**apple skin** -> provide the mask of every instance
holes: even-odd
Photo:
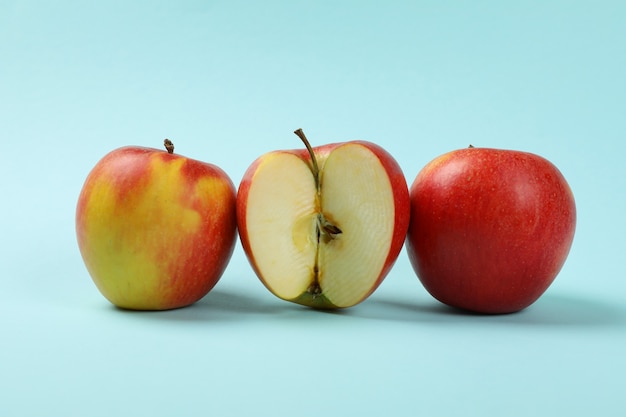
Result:
[[[573,194],[563,175],[551,162],[534,154],[518,151],[471,147],[450,152],[433,160],[419,172],[410,189],[411,203],[411,221],[407,237],[407,251],[414,270],[427,291],[441,302],[454,307],[480,313],[497,314],[520,311],[533,303],[546,291],[561,269],[572,245],[576,222],[576,209]]]
[[[392,241],[383,267],[376,281],[369,290],[358,300],[350,305],[336,306],[323,295],[315,297],[305,293],[298,297],[286,300],[299,304],[318,309],[337,309],[349,307],[360,303],[369,297],[379,286],[394,265],[405,242],[409,223],[410,209],[410,201],[406,179],[397,161],[382,147],[369,141],[355,140],[353,141],[331,143],[312,148],[317,160],[324,160],[332,151],[345,144],[355,144],[365,147],[376,155],[387,173],[393,191],[394,203],[394,227]],[[287,153],[295,155],[309,165],[312,161],[310,153],[305,149],[293,149],[274,151],[259,157],[249,166],[242,179],[237,193],[237,214],[238,230],[242,246],[252,268],[257,276],[270,292],[274,292],[267,283],[258,267],[250,245],[246,215],[248,208],[248,194],[258,168],[266,159],[277,153]]]
[[[206,295],[220,279],[232,255],[236,239],[235,188],[228,176],[219,168],[210,164],[151,148],[129,146],[117,149],[104,156],[95,166],[86,179],[78,199],[75,222],[78,247],[88,271],[100,292],[113,304],[121,308],[139,310],[164,310],[188,306]]]

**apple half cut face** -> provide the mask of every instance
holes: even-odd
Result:
[[[299,130],[308,151],[277,151],[266,154],[253,163],[244,177],[238,196],[238,217],[240,234],[244,249],[256,273],[268,289],[280,298],[316,308],[339,308],[352,306],[364,300],[377,288],[398,256],[408,228],[409,208],[408,189],[400,168],[387,152],[370,142],[358,141],[327,145],[313,150]]]

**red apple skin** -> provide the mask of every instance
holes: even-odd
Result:
[[[561,173],[552,163],[537,155],[518,151],[470,147],[445,154],[428,163],[416,177],[410,189],[411,203],[411,221],[407,237],[407,249],[412,266],[427,291],[441,302],[457,308],[488,314],[512,313],[528,307],[546,291],[561,269],[568,255],[574,236],[576,220],[575,201],[570,187]]]
[[[392,241],[384,266],[375,284],[359,303],[369,297],[378,287],[390,271],[397,259],[406,239],[410,216],[410,200],[406,179],[397,161],[382,147],[374,143],[367,141],[356,140],[349,142],[359,144],[369,149],[378,157],[388,174],[393,191],[395,207],[395,223]],[[238,230],[243,249],[255,273],[265,285],[262,276],[256,264],[250,246],[246,221],[248,193],[256,171],[263,159],[262,155],[249,166],[242,179],[237,194],[237,218]],[[334,149],[348,142],[336,142],[312,148],[317,159],[322,159]],[[296,155],[308,164],[311,164],[311,158],[309,153],[305,148],[279,151]]]
[[[217,166],[152,148],[130,146],[114,150],[99,161],[87,177],[78,199],[75,222],[78,245],[85,264],[96,286],[110,302],[121,308],[143,310],[163,310],[183,307],[194,303],[208,293],[220,279],[232,255],[236,240],[235,188],[228,176]]]

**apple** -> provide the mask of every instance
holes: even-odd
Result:
[[[130,146],[114,150],[102,158],[88,175],[80,193],[76,209],[75,227],[79,249],[88,271],[98,289],[113,304],[124,309],[147,310],[162,310],[178,308],[192,304],[207,294],[221,277],[232,255],[236,239],[235,187],[225,172],[216,166],[173,153],[173,143],[165,139],[166,151],[150,148]]]
[[[562,174],[552,163],[540,156],[520,151],[470,147],[453,151],[438,157],[426,165],[418,174],[410,188],[411,208],[411,221],[407,237],[407,249],[412,266],[427,291],[441,302],[457,308],[488,314],[511,313],[524,309],[536,301],[548,288],[562,268],[570,250],[575,232],[576,216],[575,202],[571,189]]]
[[[404,243],[409,222],[410,202],[406,180],[398,164],[389,153],[376,144],[365,141],[351,141],[312,148],[302,130],[294,131],[300,138],[307,149],[272,151],[257,158],[244,174],[237,194],[237,216],[240,239],[245,253],[254,271],[266,287],[279,298],[314,308],[325,309],[346,308],[362,302],[378,287],[396,260]]]

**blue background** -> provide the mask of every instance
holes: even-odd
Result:
[[[626,286],[624,282],[626,81],[626,2],[594,1],[249,1],[0,1],[0,107],[2,214],[0,250],[0,415],[5,416],[181,416],[204,415],[311,416],[315,415],[474,416],[621,416],[625,415]],[[497,316],[466,315],[443,307],[426,293],[411,269],[405,250],[379,290],[361,305],[338,313],[317,312],[274,298],[254,276],[239,245],[221,281],[209,295],[190,308],[166,312],[126,312],[115,309],[97,292],[82,263],[74,236],[74,209],[80,188],[91,167],[108,151],[127,144],[160,147],[164,136],[173,139],[178,153],[220,165],[237,185],[249,163],[266,151],[302,146],[292,131],[301,126],[314,144],[357,139],[376,141],[396,157],[410,184],[421,167],[439,154],[469,145],[515,149],[541,154],[561,168],[577,199],[578,223],[574,244],[563,270],[542,298],[520,314]]]

